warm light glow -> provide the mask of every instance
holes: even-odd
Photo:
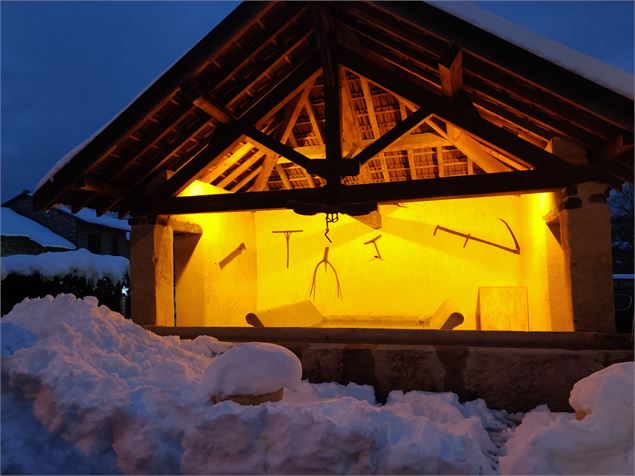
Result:
[[[551,193],[528,195],[404,203],[401,207],[393,205],[380,206],[383,228],[375,230],[360,221],[345,215],[330,227],[331,244],[324,236],[325,226],[324,215],[300,216],[289,210],[188,215],[180,218],[199,224],[204,234],[199,240],[175,240],[175,267],[177,274],[177,325],[246,326],[245,314],[296,304],[308,300],[315,271],[315,298],[312,303],[325,320],[312,326],[418,328],[423,319],[432,315],[444,301],[451,300],[466,319],[458,329],[478,329],[480,325],[503,330],[553,330],[553,319],[566,319],[566,312],[547,302],[551,294],[566,294],[559,266],[563,258],[562,250],[543,219],[555,206]],[[182,195],[222,193],[217,188],[200,182],[190,185]],[[222,269],[217,265],[243,242],[246,248]],[[286,241],[276,230],[303,230],[290,236],[288,269]],[[286,313],[280,317],[286,324],[296,321]],[[453,230],[458,234],[434,230],[438,226]],[[520,254],[513,253],[516,246],[510,228],[518,242]],[[306,319],[297,318],[297,326],[306,325]],[[328,245],[328,264],[322,263]],[[337,279],[341,286],[341,299],[337,294]],[[519,310],[526,310],[526,317],[519,317]]]

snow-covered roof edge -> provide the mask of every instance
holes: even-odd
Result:
[[[77,247],[74,244],[42,225],[29,218],[19,214],[9,208],[3,206],[0,209],[0,234],[3,236],[16,236],[25,237],[44,247],[52,247],[73,250]]]
[[[469,2],[461,1],[447,1],[431,0],[427,3],[476,26],[534,54],[630,99],[634,99],[634,91],[635,77],[628,73],[618,68],[544,37],[484,10]]]

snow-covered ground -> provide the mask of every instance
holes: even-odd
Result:
[[[454,393],[392,392],[386,404],[377,404],[371,387],[355,385],[316,384],[300,381],[299,362],[292,353],[273,345],[224,343],[205,336],[190,341],[156,336],[97,303],[95,298],[77,299],[70,294],[23,301],[0,321],[2,342],[2,473],[54,474],[123,473],[170,474],[358,473],[381,474],[485,474],[510,473],[541,474],[633,474],[633,363],[616,364],[577,383],[569,401],[585,417],[578,421],[573,414],[553,413],[543,406],[524,415],[488,409],[483,400],[461,403]],[[231,401],[211,404],[211,394],[268,393],[282,385],[285,389],[282,401],[244,407]]]
[[[123,282],[129,270],[129,261],[126,257],[94,254],[83,248],[77,250],[62,252],[49,252],[36,255],[15,255],[3,257],[0,263],[0,269],[1,279],[12,273],[27,275],[38,273],[43,277],[61,277],[66,275],[81,276],[94,283],[105,277],[109,277],[115,282]]]

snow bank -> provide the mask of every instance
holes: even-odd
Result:
[[[301,363],[297,356],[287,349],[276,345],[265,343],[245,343],[236,345],[220,356],[212,361],[205,371],[200,383],[200,392],[203,398],[243,395],[258,395],[272,393],[284,387],[291,388],[295,386],[300,382],[302,375],[302,368]]]
[[[213,368],[213,362],[237,357],[238,364],[262,346],[224,344],[208,336],[190,341],[154,335],[90,298],[77,299],[69,294],[20,302],[0,323],[2,333],[3,415],[7,414],[11,432],[2,431],[2,472],[109,473],[115,472],[156,474],[371,473],[495,474],[497,448],[489,435],[510,425],[503,413],[488,410],[483,401],[461,404],[455,395],[420,392],[392,392],[386,405],[377,405],[371,387],[330,384],[314,385],[304,382],[285,390],[283,401],[246,407],[227,401],[212,405],[198,394],[206,369]],[[247,367],[261,364],[250,361],[242,376],[251,379]]]
[[[1,267],[1,278],[5,279],[8,274],[13,273],[24,275],[39,274],[44,277],[56,277],[66,275],[81,276],[94,283],[107,276],[116,282],[123,282],[129,268],[128,258],[118,256],[102,255],[96,255],[83,248],[77,250],[65,252],[50,252],[37,255],[15,255],[2,258]]]
[[[500,468],[502,474],[632,474],[635,468],[634,447],[634,380],[635,364],[630,362],[611,365],[574,384],[569,401],[570,405],[585,418],[578,421],[572,413],[551,413],[546,406],[542,406],[527,414],[506,444],[507,455],[500,458]]]
[[[28,238],[44,247],[54,247],[72,250],[76,248],[75,245],[64,238],[54,233],[49,229],[30,219],[21,215],[6,207],[0,207],[1,213],[0,218],[1,234],[4,236],[20,236]]]

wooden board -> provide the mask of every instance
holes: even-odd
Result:
[[[527,291],[527,287],[480,287],[478,297],[478,321],[480,330],[501,330],[528,331],[528,314]]]

